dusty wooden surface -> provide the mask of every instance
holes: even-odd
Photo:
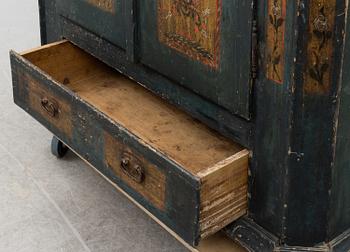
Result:
[[[230,223],[247,213],[248,151],[232,141],[225,138],[198,121],[153,94],[130,79],[113,70],[66,40],[19,54],[11,51],[11,62],[14,75],[14,97],[16,103],[65,142],[142,205],[191,245],[196,246],[199,240],[211,235],[220,230]],[[49,99],[52,104],[57,102],[57,112],[53,116],[42,103],[43,99]],[[40,92],[31,103],[25,98],[33,96],[30,92],[33,84],[48,92]],[[68,123],[73,132],[67,132],[58,127],[55,122],[62,118],[65,128]],[[132,164],[126,168],[121,164],[126,154]],[[135,173],[135,166],[140,173]]]
[[[194,175],[242,150],[243,148],[210,129],[194,119],[155,96],[130,80],[106,67],[93,58],[67,42],[52,45],[39,51],[34,51],[24,56],[59,82],[65,83],[69,88],[98,109],[131,131],[150,145],[158,149],[190,171]]]
[[[249,152],[244,150],[231,157],[224,160],[200,174],[202,184],[201,195],[201,212],[200,217],[201,237],[207,237],[220,230],[240,217],[246,214],[248,208],[247,204],[248,176],[248,172],[247,168]]]

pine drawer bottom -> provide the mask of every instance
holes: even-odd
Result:
[[[248,151],[237,144],[223,137],[151,93],[141,86],[105,65],[69,42],[63,41],[20,54],[11,51],[11,61],[15,102],[108,178],[176,234],[191,245],[197,245],[200,240],[213,234],[245,214],[247,209]]]

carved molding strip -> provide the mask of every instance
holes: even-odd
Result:
[[[266,40],[267,48],[267,65],[266,74],[268,79],[276,82],[277,83],[282,84],[284,80],[285,56],[285,30],[286,8],[286,0],[268,0],[268,9],[267,32],[267,42]]]
[[[331,69],[333,50],[333,41],[335,25],[336,5],[336,0],[310,0],[309,13],[309,28],[307,54],[307,69],[305,75],[305,80],[304,89],[306,93],[310,93],[323,94],[329,92],[331,85]]]
[[[214,69],[218,69],[219,65],[220,51],[220,39],[221,11],[222,5],[221,0],[158,0],[158,31],[159,41],[164,44],[190,58],[198,61]]]

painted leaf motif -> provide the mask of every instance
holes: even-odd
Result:
[[[284,21],[284,19],[280,18],[279,18],[276,23],[276,28],[281,27],[279,26],[283,26],[282,25]]]
[[[332,32],[330,31],[329,31],[327,33],[326,31],[326,36],[329,40],[332,36]]]
[[[312,68],[309,69],[309,73],[311,77],[311,78],[317,81],[319,81],[319,77],[317,72],[316,69]]]
[[[284,80],[284,60],[285,52],[284,48],[285,30],[286,4],[286,0],[268,0],[268,14],[266,22],[267,24],[267,63],[268,61],[267,75],[268,79],[275,81],[277,83],[282,84]]]
[[[317,30],[314,30],[313,32],[315,36],[319,39],[321,39],[323,37],[323,33]]]
[[[281,55],[279,55],[273,59],[273,63],[274,65],[278,65],[279,64],[281,59]]]
[[[328,63],[324,63],[321,67],[321,72],[323,73],[327,71],[329,67],[329,64]]]

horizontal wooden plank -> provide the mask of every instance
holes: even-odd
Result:
[[[66,18],[61,17],[61,21],[63,36],[78,46],[96,57],[110,66],[131,77],[137,82],[151,91],[169,102],[185,111],[195,118],[224,135],[242,145],[248,148],[252,147],[252,139],[253,123],[245,120],[233,114],[222,107],[215,104],[195,93],[180,85],[175,85],[171,80],[151,69],[145,67],[140,64],[134,64],[130,62],[125,51],[111,43],[107,40],[84,28],[78,24]]]
[[[153,94],[141,86],[105,65],[69,42],[65,42],[45,47],[41,50],[35,50],[21,56],[15,53],[11,55],[14,68],[23,69],[48,88],[51,94],[57,95],[56,101],[66,100],[71,108],[73,125],[71,125],[73,140],[65,132],[58,134],[88,160],[111,178],[130,195],[168,225],[185,240],[196,246],[199,239],[211,235],[246,213],[247,201],[248,151],[236,143],[224,137]],[[142,179],[136,179],[122,169],[121,163],[126,153],[131,162],[143,168]],[[28,104],[18,92],[15,101],[56,134],[58,130],[52,128],[52,121],[42,121],[43,114],[40,116],[25,108]],[[18,79],[14,85],[26,85],[27,81]]]
[[[213,234],[240,217],[241,217],[247,213],[248,205],[247,193],[248,173],[248,164],[249,152],[244,150],[226,159],[219,162],[215,165],[198,174],[200,176],[202,185],[201,189],[200,222],[200,227],[201,237],[203,238]]]
[[[11,63],[13,75],[14,97],[15,103],[21,107],[49,130],[97,168],[132,197],[136,201],[161,220],[170,228],[190,244],[195,245],[198,241],[198,208],[198,197],[199,183],[198,179],[188,173],[161,153],[150,146],[119,124],[109,118],[95,107],[79,97],[65,85],[43,71],[40,67],[33,64],[15,52],[11,52]],[[110,154],[112,162],[106,163],[103,150],[105,149],[104,132],[107,132],[125,146],[126,151],[130,147],[138,153],[140,162],[143,157],[149,161],[141,163],[146,164],[146,171],[154,170],[158,167],[157,172],[147,177],[153,181],[149,184],[145,179],[146,184],[144,189],[135,185],[116,169],[110,166],[117,167],[116,160],[112,160],[115,153]],[[37,83],[43,86],[59,102],[66,102],[71,109],[71,114],[67,114],[72,122],[72,133],[68,134],[49,120],[29,104],[28,78],[20,78],[19,73],[26,73]],[[158,192],[155,176],[162,174],[159,181],[166,184],[163,191]],[[182,211],[185,207],[188,211]],[[70,75],[74,72],[69,70]],[[40,60],[41,64],[46,65]]]
[[[48,47],[42,52],[38,51],[36,55],[31,54],[23,56],[42,69],[55,79],[64,84],[78,95],[127,129],[154,148],[160,151],[194,175],[224,159],[229,157],[242,150],[241,146],[227,139],[181,111],[153,94],[129,79],[114,71],[68,42],[59,44],[53,47]]]

